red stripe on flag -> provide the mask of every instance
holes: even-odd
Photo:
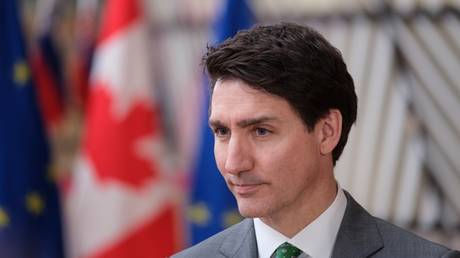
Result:
[[[98,42],[99,45],[115,34],[121,31],[128,25],[140,17],[140,10],[138,1],[128,0],[111,0],[106,2],[106,6],[103,18],[102,20],[101,31]]]
[[[160,215],[153,218],[136,231],[126,235],[126,237],[112,246],[93,256],[87,257],[88,258],[157,258],[167,257],[179,250],[176,241],[178,234],[174,225],[176,216],[175,210],[172,206],[164,209],[164,210]]]
[[[71,91],[73,99],[78,106],[79,107],[84,110],[86,109],[87,99],[89,91],[89,79],[90,71],[89,62],[86,60],[90,58],[83,55],[88,55],[90,54],[82,53],[74,53],[72,59],[70,62],[71,69],[70,67]]]

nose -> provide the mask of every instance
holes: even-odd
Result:
[[[248,141],[247,141],[242,137],[232,136],[228,143],[226,157],[224,167],[226,172],[232,174],[239,174],[243,172],[248,171],[252,168],[253,164],[253,160],[251,151],[251,147]]]

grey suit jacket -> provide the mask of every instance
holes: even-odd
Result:
[[[382,220],[372,216],[352,198],[350,194],[346,193],[348,200],[346,210],[337,237],[332,254],[332,258],[362,258],[366,257],[381,258],[426,258],[431,257],[456,258],[460,258],[460,252],[451,250],[445,247],[423,239],[411,233]],[[177,254],[171,257],[178,258],[197,258],[210,257],[221,258],[225,257],[246,258],[257,258],[258,254],[253,219],[246,219],[241,222],[219,233],[196,245]]]

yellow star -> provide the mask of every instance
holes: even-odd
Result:
[[[204,203],[198,203],[192,206],[191,206],[188,212],[188,216],[191,222],[198,225],[203,226],[207,225],[209,222],[211,216],[209,211],[207,207]]]
[[[28,65],[22,60],[15,63],[13,71],[13,78],[14,82],[18,85],[23,86],[26,84],[29,79],[30,75],[30,71]]]
[[[225,228],[235,224],[241,221],[242,219],[242,218],[238,211],[234,210],[230,211],[228,211],[224,213],[223,214],[223,224]]]
[[[28,194],[27,194],[25,202],[26,206],[26,209],[31,213],[37,216],[42,214],[45,207],[45,204],[43,198],[36,192],[32,192]]]
[[[10,223],[10,219],[8,215],[4,209],[0,207],[0,229],[5,227]]]

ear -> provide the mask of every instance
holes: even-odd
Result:
[[[342,127],[342,115],[338,109],[331,109],[317,124],[318,128],[316,128],[318,134],[320,146],[320,155],[326,155],[331,153],[337,145],[340,139]]]

